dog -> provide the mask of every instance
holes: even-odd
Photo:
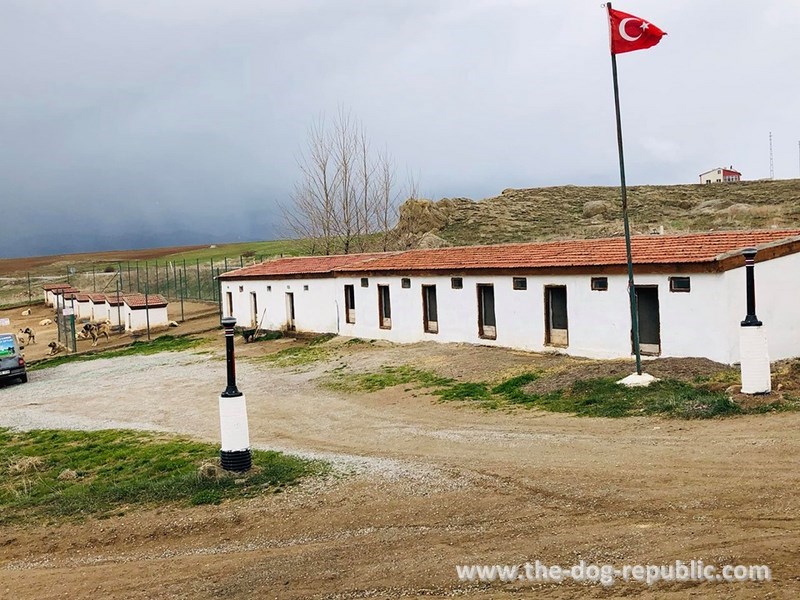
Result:
[[[25,309],[27,310],[22,311],[21,315],[24,316],[29,316],[31,313],[31,309]]]
[[[23,343],[28,344],[35,344],[35,332],[29,327],[19,330],[18,338],[21,340],[23,339],[22,336],[27,336],[27,340]]]
[[[51,341],[48,345],[50,349],[48,356],[52,356],[57,354],[61,352],[69,353],[69,350],[63,343],[55,341]]]
[[[48,326],[53,324],[53,322],[51,319],[47,318],[39,322],[39,325],[42,326]]]
[[[93,341],[92,346],[96,346],[101,336],[105,336],[107,342],[109,341],[110,325],[110,321],[107,320],[100,323],[88,323],[84,325],[82,331],[77,335],[81,339],[85,339],[91,337]]]

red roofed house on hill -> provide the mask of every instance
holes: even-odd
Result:
[[[708,171],[704,173],[700,174],[700,183],[704,184],[717,183],[726,183],[737,182],[741,180],[741,173],[735,170],[731,167],[727,168],[722,167]]]
[[[221,274],[224,316],[234,316],[242,326],[254,326],[263,319],[263,329],[293,329],[404,342],[432,341],[477,343],[598,358],[630,357],[632,352],[624,238],[601,239],[415,250],[389,253],[280,259]],[[680,235],[636,236],[632,242],[642,352],[651,355],[706,358],[730,364],[739,360],[739,329],[746,312],[743,248],[758,247],[756,274],[759,318],[764,321],[772,360],[800,355],[800,310],[796,309],[800,280],[790,274],[800,272],[800,230],[738,231]]]

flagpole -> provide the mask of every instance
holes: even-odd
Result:
[[[627,264],[628,282],[633,344],[636,362],[636,371],[638,375],[642,375],[638,316],[633,269],[630,229],[628,214],[622,131],[620,109],[616,54],[611,49],[611,56],[615,109],[620,175],[622,207]],[[609,14],[609,24],[611,21],[611,3],[606,4]]]

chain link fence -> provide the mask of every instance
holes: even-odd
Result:
[[[85,293],[126,293],[158,294],[173,302],[194,301],[220,303],[218,276],[223,273],[262,262],[267,259],[277,257],[262,255],[243,256],[202,260],[153,260],[106,262],[92,264],[82,263],[68,266],[59,272],[45,270],[0,276],[0,307],[23,306],[43,301],[43,284],[67,283]]]

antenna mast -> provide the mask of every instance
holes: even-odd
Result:
[[[774,165],[773,152],[773,148],[772,131],[769,134],[769,150],[770,172],[770,180],[774,179]]]

